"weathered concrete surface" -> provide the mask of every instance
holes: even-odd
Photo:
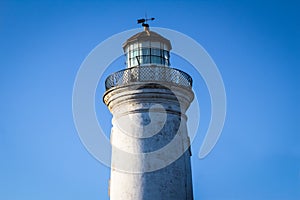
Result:
[[[104,95],[104,101],[113,115],[112,123],[113,125],[111,133],[112,155],[110,189],[110,198],[113,200],[189,200],[193,199],[189,146],[189,140],[187,132],[185,112],[193,99],[193,93],[191,89],[178,87],[173,84],[169,85],[150,84],[143,82],[110,89]]]

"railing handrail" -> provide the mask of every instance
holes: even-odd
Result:
[[[106,91],[107,90],[114,87],[126,85],[136,82],[151,82],[155,83],[160,82],[166,82],[174,84],[180,86],[190,88],[192,87],[192,80],[191,76],[181,70],[173,68],[162,66],[153,65],[149,66],[138,66],[124,69],[116,72],[108,76],[105,82]]]

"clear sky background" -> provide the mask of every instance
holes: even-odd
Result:
[[[209,116],[203,116],[203,126],[193,144],[192,168],[195,199],[242,199],[282,199],[293,200],[300,199],[300,118],[299,97],[300,73],[299,69],[300,43],[300,4],[295,1],[177,1],[130,1],[9,1],[1,0],[0,5],[0,115],[0,200],[35,200],[72,199],[107,200],[109,169],[93,158],[81,143],[74,125],[72,115],[72,90],[77,71],[84,59],[95,46],[112,35],[130,29],[139,27],[136,23],[136,19],[144,16],[146,11],[149,16],[158,18],[150,25],[179,31],[191,37],[203,46],[214,60],[222,74],[227,94],[227,118],[221,138],[212,152],[203,160],[198,159],[197,154],[207,127]],[[99,121],[109,121],[111,117],[102,102],[100,93],[105,89],[100,84],[97,93],[99,113],[98,117]],[[202,111],[209,114],[206,91]],[[202,78],[194,78],[194,82],[203,84]],[[125,66],[115,66],[111,71],[121,69]],[[109,132],[110,124],[106,123],[106,131]],[[171,60],[176,68],[176,62]]]

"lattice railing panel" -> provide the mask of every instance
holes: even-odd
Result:
[[[158,66],[141,66],[139,67],[134,67],[125,69],[114,73],[108,76],[108,77],[105,82],[105,84],[106,90],[111,89],[109,88],[125,85],[136,82],[167,82],[175,84],[179,86],[191,88],[189,87],[192,87],[192,80],[191,76],[184,72],[180,70],[168,67]]]

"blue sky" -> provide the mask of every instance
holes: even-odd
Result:
[[[74,199],[108,199],[107,192],[109,169],[98,162],[89,154],[81,143],[74,125],[72,115],[72,90],[77,71],[84,59],[94,47],[111,35],[130,29],[139,27],[136,23],[136,19],[144,16],[146,11],[149,16],[158,18],[151,25],[177,30],[193,38],[203,46],[214,60],[222,75],[227,94],[227,118],[221,138],[212,152],[204,160],[199,160],[197,156],[210,116],[203,116],[203,125],[192,146],[193,155],[192,164],[195,199],[287,199],[291,200],[300,199],[300,122],[299,93],[300,77],[299,66],[300,44],[299,3],[295,1],[157,1],[94,1],[0,1],[0,89],[1,93],[0,104],[0,199],[14,200],[19,199]],[[98,114],[99,121],[111,119],[100,98],[96,107],[101,110]],[[203,92],[203,115],[209,114],[208,93]],[[96,97],[100,97],[104,88],[100,85]],[[197,78],[193,81],[203,84],[202,78]],[[111,71],[125,67],[112,66]],[[173,66],[177,67],[174,57]]]

